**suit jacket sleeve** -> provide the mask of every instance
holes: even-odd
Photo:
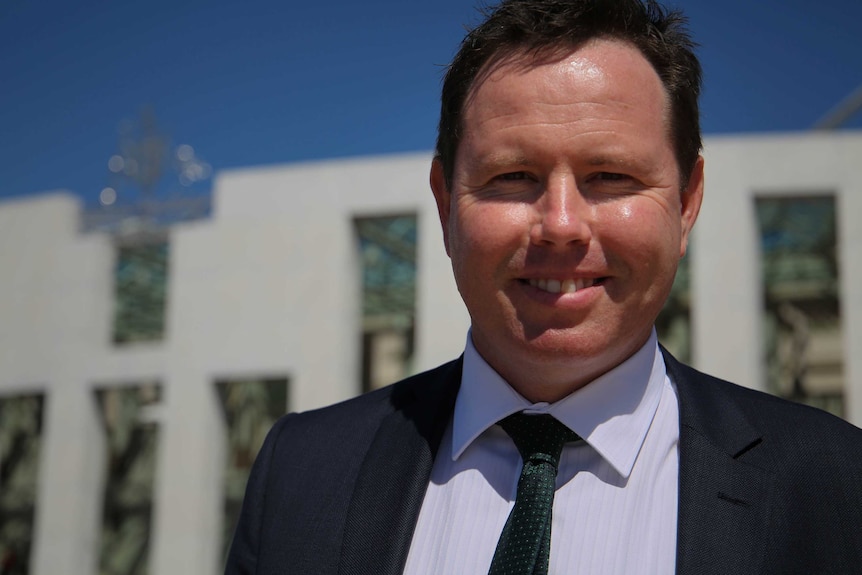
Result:
[[[452,362],[432,371],[417,375],[393,385],[323,409],[287,415],[278,421],[268,435],[252,469],[240,517],[226,565],[227,575],[334,575],[399,573],[403,565],[428,479],[435,449],[452,409],[460,377],[460,362]]]
[[[233,575],[250,575],[256,572],[261,526],[266,496],[266,484],[270,469],[275,445],[289,415],[278,421],[269,432],[253,466],[247,485],[240,515],[237,526],[227,559],[225,573]]]

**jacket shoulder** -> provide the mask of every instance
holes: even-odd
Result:
[[[698,413],[715,420],[725,420],[722,416],[731,405],[740,412],[747,422],[762,433],[765,441],[773,442],[794,441],[794,447],[802,453],[813,447],[820,451],[840,448],[846,455],[848,450],[862,454],[862,430],[843,419],[820,409],[792,401],[764,392],[739,385],[701,372],[691,367],[673,360],[674,365],[669,367],[683,401],[693,403]]]
[[[290,413],[282,417],[273,427],[272,433],[278,436],[277,442],[285,441],[307,446],[319,443],[333,443],[338,445],[353,444],[366,439],[370,441],[383,419],[396,411],[413,409],[416,404],[431,410],[438,401],[443,401],[458,390],[461,363],[458,359],[376,390],[371,391],[332,405],[303,412]]]
[[[342,532],[359,472],[383,422],[402,412],[413,418],[417,410],[434,409],[435,405],[446,404],[446,398],[456,391],[460,378],[460,362],[456,361],[406,379],[384,388],[323,408],[285,415],[276,422],[268,434],[254,464],[248,483],[239,522],[228,559],[226,573],[335,573],[343,536]]]
[[[701,561],[727,557],[722,550],[711,547],[713,540],[723,538],[723,531],[748,527],[748,533],[736,543],[739,550],[753,544],[751,555],[763,557],[762,573],[855,573],[862,558],[862,547],[858,535],[862,526],[862,430],[826,412],[709,376],[666,357],[667,371],[677,388],[680,411],[680,538],[686,538],[687,561],[697,567],[689,572],[705,572]]]

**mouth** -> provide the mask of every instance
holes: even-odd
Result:
[[[600,284],[604,282],[605,278],[579,278],[575,279],[571,278],[562,280],[558,279],[532,278],[521,280],[522,282],[543,291],[554,294],[565,294],[574,293],[580,290]]]

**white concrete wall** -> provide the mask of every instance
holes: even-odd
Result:
[[[214,381],[221,378],[284,375],[290,379],[290,408],[307,410],[352,396],[359,391],[359,267],[352,222],[355,217],[413,212],[418,215],[416,370],[429,368],[460,354],[469,321],[455,287],[428,181],[429,153],[226,171],[216,177],[212,219],[176,226],[171,232],[167,331],[163,342],[116,347],[111,342],[114,248],[108,236],[78,232],[79,204],[70,194],[59,193],[0,203],[0,395],[32,390],[47,392],[33,569],[39,575],[95,573],[105,449],[92,391],[98,386],[156,380],[163,385],[162,432],[157,464],[151,570],[160,575],[219,572],[222,559],[219,555],[224,437]],[[708,139],[706,198],[692,241],[695,363],[703,370],[754,387],[762,380],[760,332],[761,295],[754,194],[833,193],[838,197],[845,369],[849,420],[862,424],[862,239],[862,133]]]
[[[96,572],[105,443],[93,395],[96,387],[156,380],[162,384],[161,433],[157,465],[151,567],[155,573],[214,573],[220,571],[220,552],[224,434],[214,383],[217,378],[283,374],[290,379],[290,409],[308,410],[348,398],[360,391],[359,369],[360,273],[352,222],[355,217],[415,212],[420,227],[416,369],[425,369],[460,354],[468,321],[454,287],[427,178],[429,154],[412,155],[233,171],[220,174],[215,185],[213,218],[174,227],[170,234],[170,264],[166,331],[163,342],[115,346],[111,342],[114,248],[108,236],[78,232],[80,204],[71,194],[59,193],[0,203],[0,271],[0,393],[47,392],[33,565],[34,574],[84,574]]]
[[[95,535],[100,519],[102,449],[100,425],[88,386],[95,374],[88,368],[104,359],[102,334],[109,321],[101,300],[109,300],[110,288],[99,285],[110,278],[111,252],[99,238],[81,238],[77,232],[79,203],[69,194],[57,193],[35,198],[4,203],[0,212],[0,354],[0,389],[3,393],[46,392],[39,481],[33,568],[35,573],[93,573],[97,567]]]
[[[305,371],[295,374],[312,382],[329,381],[329,385],[350,385],[337,393],[355,390],[359,359],[357,352],[359,280],[352,226],[353,218],[410,212],[418,215],[419,240],[418,251],[417,335],[416,365],[420,370],[431,367],[460,354],[469,321],[455,287],[448,258],[445,253],[436,207],[428,183],[431,154],[419,154],[313,163],[289,168],[280,167],[229,171],[218,176],[214,201],[215,219],[220,222],[219,230],[225,229],[229,223],[244,231],[252,221],[257,225],[274,225],[285,235],[269,265],[282,265],[283,258],[295,290],[302,290],[282,308],[308,333],[316,333],[328,342],[328,346],[320,346],[320,339],[308,340],[302,356],[314,358],[320,371]],[[300,406],[313,406],[332,402],[332,396],[318,396],[323,390],[309,391],[297,380]],[[336,367],[331,364],[333,356],[343,358]],[[339,350],[353,350],[343,354]]]
[[[756,197],[832,194],[836,199],[839,254],[840,287],[846,387],[846,417],[857,425],[862,424],[862,287],[862,223],[862,133],[849,132],[760,135],[737,137],[713,137],[706,140],[706,190],[703,207],[694,231],[692,252],[694,364],[706,372],[755,388],[762,387],[764,376],[762,336],[762,293],[759,246],[755,201]]]

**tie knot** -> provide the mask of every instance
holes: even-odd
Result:
[[[555,468],[558,466],[561,453],[564,444],[578,440],[579,436],[558,420],[548,414],[530,415],[521,412],[509,416],[498,422],[513,440],[521,455],[522,459],[525,463],[530,460],[539,459],[551,462]]]

